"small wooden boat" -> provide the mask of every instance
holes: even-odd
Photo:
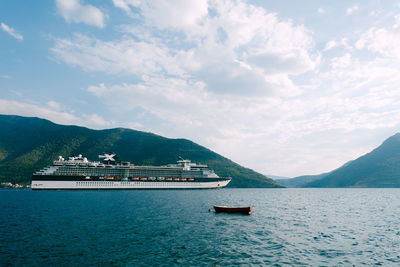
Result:
[[[218,206],[214,206],[215,212],[218,213],[222,212],[229,213],[237,213],[248,214],[252,211],[252,207],[251,206],[245,207],[236,207]]]

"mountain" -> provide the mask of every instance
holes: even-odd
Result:
[[[29,183],[33,172],[51,164],[59,155],[68,156],[82,154],[89,159],[98,160],[98,155],[105,151],[115,151],[122,160],[131,162],[137,165],[163,165],[176,162],[179,156],[190,159],[195,162],[208,164],[218,175],[233,177],[229,187],[282,187],[271,179],[250,169],[241,166],[221,156],[206,148],[185,139],[169,139],[153,134],[129,129],[119,128],[103,130],[94,130],[83,127],[59,125],[44,119],[6,115],[0,115],[0,182]]]
[[[271,175],[267,174],[266,176],[272,179],[276,180],[280,179],[283,180],[287,179],[291,179],[290,177],[280,176],[275,175]]]
[[[341,167],[331,172],[315,176],[305,176],[294,178],[291,184],[298,187],[400,187],[400,133],[398,133],[383,142],[380,146],[369,153],[345,164]]]
[[[277,179],[275,179],[276,182],[282,185],[290,187],[302,187],[303,184],[309,183],[313,181],[321,179],[327,175],[329,173],[323,173],[325,174],[313,175],[306,175],[293,178]]]

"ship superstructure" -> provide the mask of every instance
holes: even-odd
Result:
[[[226,186],[231,180],[231,178],[221,178],[212,170],[206,165],[193,163],[189,160],[180,159],[176,164],[171,164],[163,166],[138,166],[128,162],[121,162],[115,153],[105,153],[99,156],[104,161],[90,161],[81,155],[74,157],[70,157],[66,160],[61,155],[52,165],[32,174],[32,189],[36,190],[41,189],[173,189],[206,188],[220,188]]]

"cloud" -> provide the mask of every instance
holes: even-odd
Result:
[[[81,120],[83,119],[85,125],[86,124],[94,125],[98,127],[109,127],[116,123],[114,122],[106,121],[104,118],[97,114],[83,114]]]
[[[250,95],[223,95],[207,89],[208,83],[193,80],[149,77],[135,84],[93,85],[87,89],[116,114],[123,107],[125,113],[134,114],[138,112],[158,119],[158,123],[150,126],[146,115],[140,123],[143,127],[152,129],[163,135],[175,137],[171,130],[171,125],[179,136],[189,136],[194,140],[244,165],[266,173],[278,172],[282,175],[304,174],[304,170],[314,173],[323,172],[334,168],[367,152],[379,144],[372,140],[372,136],[379,136],[382,140],[400,128],[400,109],[397,105],[400,101],[400,71],[400,59],[390,56],[396,48],[397,38],[395,32],[374,28],[360,34],[356,45],[342,38],[341,43],[347,47],[354,46],[361,50],[375,52],[374,57],[361,57],[348,51],[326,60],[319,73],[314,75],[304,86],[299,88],[303,93],[294,95],[259,96],[255,98]],[[255,64],[248,66],[247,62],[237,62],[243,68],[252,68]],[[247,156],[243,158],[242,151],[248,151]],[[207,129],[207,135],[198,134]],[[313,162],[321,162],[317,167]],[[357,44],[361,39],[363,44]],[[119,110],[113,110],[117,105]],[[338,49],[337,53],[344,52]]]
[[[372,27],[367,31],[360,36],[355,45],[356,48],[361,50],[364,49],[374,52],[386,57],[391,58],[395,57],[396,59],[400,60],[400,45],[399,47],[400,39],[400,33],[394,30],[390,30],[385,28],[378,28]]]
[[[102,11],[95,7],[91,5],[83,5],[80,0],[56,0],[56,3],[58,10],[64,19],[69,23],[83,23],[101,28],[105,28],[105,16]]]
[[[63,39],[55,38],[55,45],[51,50],[58,59],[70,65],[79,67],[87,71],[95,71],[113,74],[135,74],[139,76],[145,74],[149,75],[153,73],[162,72],[179,75],[182,72],[177,65],[171,51],[162,44],[158,44],[151,41],[138,41],[132,38],[125,38],[121,40],[106,42],[79,34],[75,34],[73,39]]]
[[[308,170],[312,173],[327,171],[361,155],[378,144],[370,142],[373,136],[386,137],[400,128],[400,92],[398,86],[400,82],[400,65],[397,45],[400,41],[396,30],[384,28],[372,28],[364,32],[360,30],[348,35],[331,37],[321,51],[316,50],[313,31],[289,20],[282,20],[278,15],[244,1],[206,1],[207,9],[192,10],[182,2],[172,1],[164,14],[157,8],[151,9],[153,4],[143,1],[113,0],[114,4],[130,16],[135,16],[135,24],[118,26],[121,36],[107,41],[78,33],[69,38],[54,38],[53,55],[56,60],[82,69],[88,72],[98,72],[121,77],[120,82],[108,83],[97,82],[87,89],[96,97],[109,114],[118,118],[127,113],[132,121],[129,125],[146,129],[168,137],[186,137],[210,148],[244,165],[265,173],[276,173],[289,176],[303,173]],[[189,20],[177,20],[177,12],[194,12]],[[130,82],[122,82],[126,77]]]
[[[178,28],[176,29],[185,28],[189,28],[197,24],[201,19],[207,15],[208,11],[208,0],[200,0],[193,2],[182,0],[168,0],[150,1],[142,0],[144,1],[130,0],[112,0],[115,6],[122,9],[130,15],[132,15],[132,8],[138,9],[142,17],[144,17],[147,23],[149,23],[163,29]]]
[[[48,102],[47,103],[47,104],[51,109],[56,110],[60,110],[61,108],[61,104],[55,101],[50,101]]]
[[[327,42],[324,49],[323,48],[324,53],[326,51],[328,51],[338,46],[337,42],[333,40],[332,40],[328,42]]]
[[[130,13],[131,11],[130,7],[129,6],[129,5],[133,5],[134,6],[136,1],[120,0],[112,0],[112,1],[114,5],[115,6],[124,10],[125,12]]]
[[[154,115],[162,119],[178,123],[186,123],[190,121],[188,110],[201,112],[201,106],[207,104],[215,103],[204,90],[204,85],[200,83],[190,82],[184,80],[172,78],[165,79],[159,78],[148,78],[145,82],[134,84],[126,84],[107,86],[103,84],[96,86],[89,86],[88,91],[98,97],[112,108],[119,101],[118,110],[122,110],[127,112],[138,108]]]
[[[54,101],[49,101],[47,108],[45,105],[14,101],[4,99],[0,99],[0,114],[13,115],[17,115],[31,117],[33,116],[48,119],[56,123],[68,125],[75,125],[86,126],[96,128],[110,127],[114,123],[104,120],[100,115],[94,114],[82,114],[81,116],[77,116],[71,113],[67,112],[61,110],[60,104]]]
[[[18,41],[22,41],[23,40],[23,36],[22,35],[17,33],[14,29],[3,23],[1,23],[1,26],[2,30],[6,32],[14,38],[18,40]]]
[[[359,6],[357,5],[355,5],[346,9],[346,13],[347,15],[351,15],[355,13],[357,10],[358,12]]]
[[[250,96],[223,95],[207,91],[203,83],[188,82],[182,79],[160,78],[150,78],[135,84],[94,85],[87,89],[107,106],[113,114],[127,113],[134,117],[136,113],[147,114],[138,122],[145,128],[149,128],[158,133],[169,137],[188,136],[193,140],[235,160],[240,163],[268,174],[273,170],[280,170],[279,174],[290,176],[301,173],[306,169],[313,173],[327,171],[361,155],[373,147],[371,144],[364,148],[359,145],[362,139],[369,138],[372,132],[389,134],[400,126],[400,109],[397,104],[400,100],[400,92],[397,86],[400,82],[398,67],[381,60],[366,62],[347,54],[333,58],[327,71],[319,74],[314,85],[304,90],[303,94],[287,97],[260,97],[254,98]],[[324,162],[317,166],[311,166],[310,162]],[[246,158],[241,154],[244,150],[248,152]],[[154,118],[158,120],[156,124],[150,125]],[[200,134],[207,128],[207,135]],[[363,132],[362,137],[357,132]],[[265,154],[266,149],[271,152]],[[297,159],[301,153],[301,160]]]
[[[19,97],[22,97],[24,95],[22,93],[16,90],[7,90],[11,93],[14,94]]]
[[[318,8],[317,11],[318,14],[325,14],[326,12],[327,11],[323,8]]]
[[[351,63],[351,55],[348,53],[347,52],[344,56],[338,57],[333,57],[331,60],[331,65],[332,69],[343,68],[344,68],[350,65]]]
[[[400,14],[399,14],[395,16],[394,17],[396,23],[391,27],[394,29],[396,29],[400,27]]]
[[[222,2],[212,1],[208,2],[198,1],[196,5],[188,4],[184,1],[162,2],[155,6],[152,2],[126,1],[120,0],[113,3],[127,12],[133,7],[137,8],[143,18],[142,24],[122,27],[126,34],[122,38],[111,41],[105,41],[77,34],[71,39],[55,38],[55,45],[52,49],[55,59],[88,71],[98,71],[114,74],[133,74],[140,78],[144,75],[152,77],[174,77],[204,83],[207,90],[226,94],[280,95],[297,95],[300,91],[292,81],[291,75],[298,75],[312,70],[319,64],[320,54],[314,51],[314,42],[311,32],[301,25],[297,26],[289,21],[280,21],[276,14],[268,13],[262,8],[254,6],[242,1],[233,2],[229,1]]]

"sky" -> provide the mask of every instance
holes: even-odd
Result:
[[[306,1],[284,0],[279,1],[211,0],[156,0],[152,1],[132,0],[49,0],[37,1],[3,0],[0,4],[0,113],[46,118],[56,123],[80,125],[96,129],[122,127],[150,132],[170,138],[187,138],[260,173],[290,177],[327,172],[374,149],[387,138],[400,131],[400,1],[380,0],[346,1],[310,0]]]

